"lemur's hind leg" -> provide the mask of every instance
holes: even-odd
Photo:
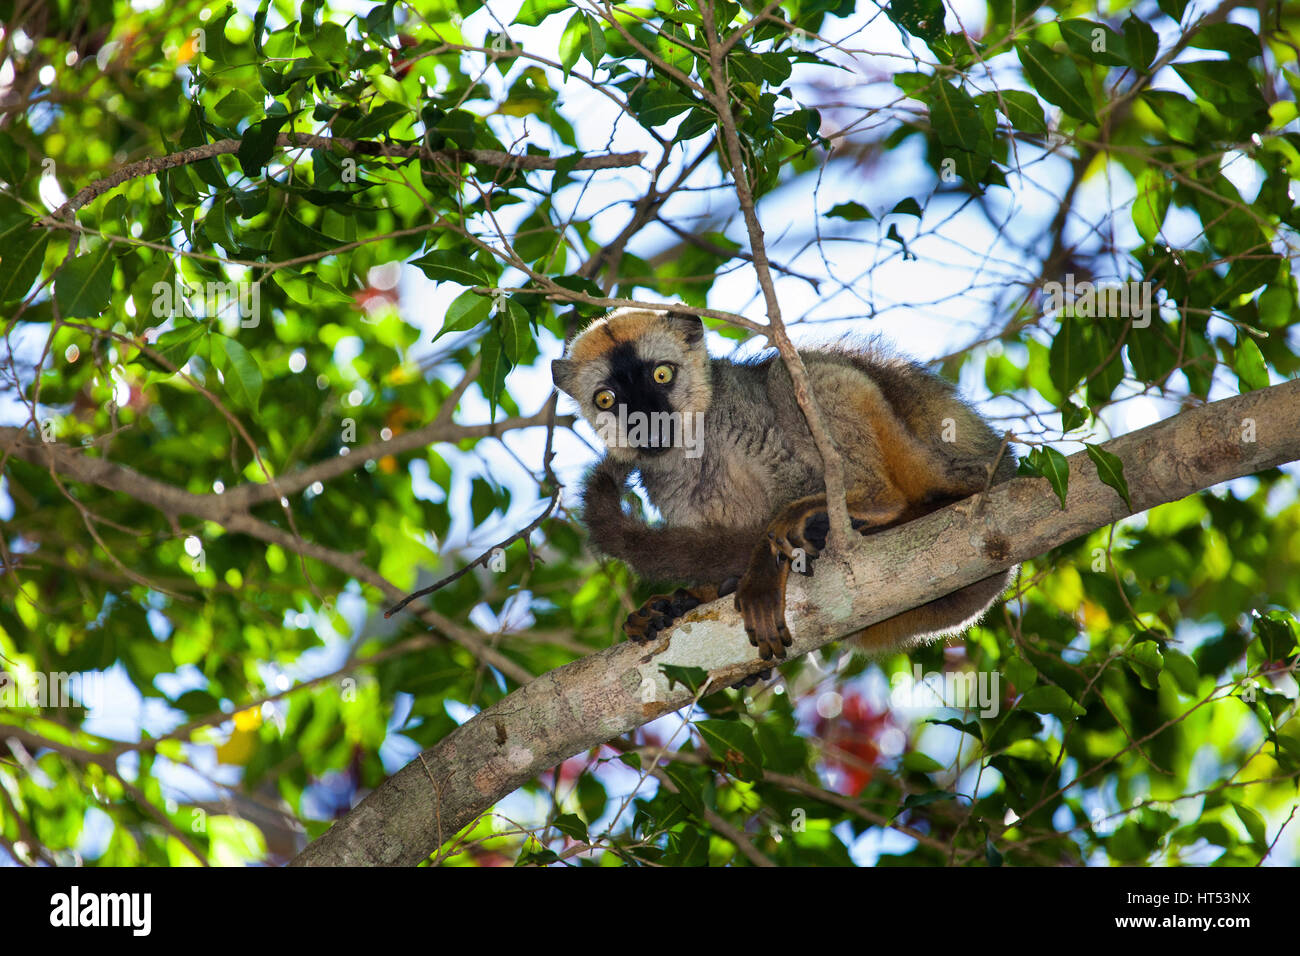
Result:
[[[670,628],[683,616],[698,606],[711,602],[735,590],[737,579],[731,578],[719,585],[706,585],[678,589],[670,594],[653,595],[637,610],[628,615],[623,626],[626,637],[638,643],[645,643],[657,638],[659,632]]]
[[[748,568],[737,587],[735,605],[742,615],[749,641],[757,648],[762,659],[783,658],[792,641],[785,619],[785,590],[791,568],[811,574],[810,562],[824,549],[829,529],[825,494],[818,494],[799,499],[784,507],[770,523],[764,538],[756,544]],[[848,502],[853,527],[863,533],[900,519],[906,512],[906,503],[901,495],[876,494],[870,495],[850,494]]]

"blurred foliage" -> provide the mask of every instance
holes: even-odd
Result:
[[[354,11],[324,3],[40,3],[0,1],[0,314],[5,324],[5,419],[196,496],[263,483],[436,420],[467,373],[495,415],[532,414],[543,402],[508,379],[609,296],[719,306],[714,277],[752,268],[716,141],[719,124],[698,1],[605,5],[528,0],[522,5],[387,0]],[[866,852],[883,864],[1254,863],[1297,856],[1291,820],[1300,765],[1296,678],[1300,519],[1293,472],[1272,471],[1086,535],[1024,566],[1017,595],[959,642],[880,661],[792,662],[775,688],[723,694],[544,774],[502,815],[487,814],[443,850],[443,863],[696,864],[844,864]],[[566,512],[430,598],[443,629],[407,614],[382,622],[386,596],[355,562],[407,592],[421,569],[453,568],[524,525],[551,495],[547,469],[530,460],[537,493],[524,502],[487,464],[498,438],[465,438],[359,461],[316,486],[248,509],[279,541],[156,509],[150,494],[108,491],[6,456],[0,644],[7,680],[0,725],[0,854],[15,860],[123,864],[282,862],[405,759],[516,685],[459,637],[471,633],[523,671],[537,675],[610,643],[635,597],[624,569],[592,560]],[[813,246],[849,241],[880,274],[923,256],[953,198],[1005,226],[1035,167],[1060,158],[1050,228],[1020,241],[1029,270],[996,281],[988,335],[942,363],[1025,410],[1012,425],[1031,452],[1024,469],[1056,483],[1052,443],[1098,437],[1105,409],[1154,396],[1184,405],[1293,376],[1297,362],[1294,181],[1300,174],[1296,5],[991,3],[963,26],[938,0],[896,0],[884,9],[845,0],[790,0],[777,6],[717,2],[712,9],[728,37],[729,102],[754,195],[802,196]],[[1045,312],[1042,286],[1064,278],[1148,282],[1155,291],[1150,325]],[[140,697],[117,725],[86,723],[95,712],[16,694],[39,673],[106,673]],[[879,690],[913,671],[999,677],[996,709],[888,707]],[[820,204],[815,192],[828,172],[862,178],[920,144],[930,186],[918,194]],[[460,290],[430,342],[383,268],[401,262]],[[69,195],[116,169],[231,139],[237,149],[131,175],[55,222],[50,178]],[[845,26],[885,17],[911,55],[869,58]],[[576,89],[626,113],[619,127],[567,111]],[[646,148],[640,168],[576,169],[580,157]],[[1072,209],[1079,192],[1111,179],[1132,183],[1102,208]],[[472,150],[555,158],[549,169],[522,169]],[[515,527],[444,549],[455,522],[496,529]],[[163,301],[181,285],[219,290],[214,302]],[[607,203],[604,183],[632,178],[642,192]],[[333,147],[276,139],[301,132],[341,138]],[[854,105],[850,86],[886,93],[874,106]],[[710,196],[709,215],[693,218],[692,189]],[[259,300],[243,315],[224,290]]]

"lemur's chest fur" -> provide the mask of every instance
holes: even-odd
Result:
[[[642,463],[641,478],[648,497],[668,525],[691,527],[762,527],[792,495],[813,494],[822,486],[820,470],[809,463],[818,460],[807,453],[811,440],[801,417],[791,420],[786,409],[768,395],[769,366],[738,366],[717,361],[713,369],[721,387],[716,390],[721,400],[715,401],[704,416],[698,457],[690,457],[686,449],[675,448],[654,460]]]

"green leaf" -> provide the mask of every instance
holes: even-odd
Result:
[[[902,766],[908,771],[927,774],[941,772],[945,766],[932,757],[918,750],[910,750],[903,756]]]
[[[804,145],[820,141],[821,115],[816,109],[799,109],[779,117],[772,123],[776,130],[796,144]],[[711,113],[708,117],[710,127],[714,124]]]
[[[600,24],[592,15],[585,12],[580,12],[569,21],[561,38],[559,46],[560,60],[567,76],[580,57],[585,58],[595,71],[606,51],[606,40]]]
[[[1077,67],[1069,56],[1055,52],[1040,42],[1030,39],[1016,44],[1016,51],[1027,77],[1035,90],[1045,99],[1058,106],[1074,117],[1093,123],[1097,122],[1089,92]]]
[[[1190,144],[1197,143],[1197,128],[1201,114],[1197,106],[1180,93],[1162,90],[1146,90],[1141,93],[1141,98],[1156,114],[1164,125],[1171,139]]]
[[[588,34],[586,40],[581,46],[583,57],[587,59],[594,71],[599,65],[607,50],[607,45],[601,22],[596,17],[589,13],[583,12],[582,15],[586,22]]]
[[[1089,349],[1083,325],[1074,312],[1074,303],[1065,300],[1059,317],[1060,327],[1054,337],[1049,350],[1049,371],[1052,382],[1060,393],[1068,396],[1092,368]]]
[[[559,860],[559,855],[553,850],[546,848],[539,848],[536,844],[529,842],[516,861],[515,866],[547,866]]]
[[[55,280],[55,298],[63,318],[96,317],[107,308],[111,299],[114,265],[110,253],[109,245],[106,243],[86,255],[78,256],[57,272]]]
[[[436,282],[448,281],[467,286],[494,287],[495,281],[482,266],[468,256],[458,252],[443,250],[434,250],[417,259],[412,260],[411,264],[421,269],[428,277]]]
[[[1253,616],[1253,631],[1260,641],[1266,657],[1270,662],[1285,661],[1295,654],[1300,645],[1297,640],[1292,617],[1287,613],[1274,610],[1261,615],[1256,612]]]
[[[1125,45],[1129,63],[1141,73],[1146,73],[1149,67],[1154,60],[1159,46],[1157,35],[1154,29],[1131,13],[1123,25]]]
[[[1124,66],[1128,61],[1125,39],[1105,25],[1086,19],[1068,19],[1058,23],[1062,36],[1070,50],[1080,58],[1111,66]]]
[[[21,299],[26,295],[41,272],[49,237],[47,231],[35,225],[34,220],[19,220],[0,234],[0,304]]]
[[[1237,816],[1248,832],[1251,842],[1259,849],[1265,849],[1268,845],[1264,820],[1256,811],[1234,800],[1231,804]]]
[[[1236,60],[1198,60],[1172,64],[1174,70],[1198,96],[1215,106],[1220,112],[1228,116],[1238,113],[1252,114],[1266,111],[1267,105],[1248,67]]]
[[[942,0],[893,0],[884,9],[892,20],[912,35],[930,42],[945,38],[944,27],[945,12]]]
[[[0,180],[16,188],[22,185],[26,177],[29,164],[29,159],[27,153],[12,136],[0,129]]]
[[[569,813],[558,816],[551,824],[555,828],[577,842],[582,843],[590,842],[586,823],[576,814]]]
[[[1137,675],[1142,685],[1152,690],[1158,689],[1158,677],[1164,665],[1164,660],[1156,641],[1146,640],[1135,644],[1124,652],[1124,657],[1131,670]]]
[[[277,137],[281,129],[290,119],[289,114],[267,118],[249,126],[243,135],[236,156],[245,175],[251,178],[258,177],[274,153]]]
[[[1004,114],[1014,129],[1032,135],[1043,135],[1048,131],[1042,107],[1038,98],[1030,93],[1022,91],[1000,91],[984,93],[976,97],[976,101],[986,108],[995,108]]]
[[[1238,340],[1234,353],[1233,367],[1239,379],[1239,392],[1244,393],[1250,391],[1269,387],[1269,376],[1263,355],[1253,338],[1239,328],[1237,334]]]
[[[511,298],[506,304],[506,308],[498,312],[496,318],[496,325],[501,337],[506,357],[512,364],[518,364],[532,338],[528,314],[521,304]]]
[[[336,64],[343,64],[347,63],[348,41],[346,32],[341,25],[330,21],[324,21],[309,42],[308,46],[315,55],[328,62]]]
[[[938,802],[943,802],[955,800],[955,796],[951,791],[931,790],[916,794],[908,794],[902,804],[902,809],[909,809],[926,806]]]
[[[720,720],[699,720],[694,723],[700,731],[704,741],[719,759],[726,759],[730,751],[740,755],[754,777],[761,776],[762,754],[750,728],[738,721]]]
[[[1065,722],[1085,714],[1086,710],[1069,696],[1065,690],[1057,686],[1037,686],[1026,692],[1019,705],[1033,712],[1050,714]]]
[[[1199,673],[1194,660],[1183,652],[1167,645],[1163,652],[1165,672],[1171,676],[1181,691],[1187,695],[1196,695],[1199,684]]]
[[[1032,467],[1036,468],[1039,474],[1047,480],[1061,502],[1061,510],[1065,510],[1068,490],[1069,470],[1066,457],[1056,449],[1044,445],[1033,450],[1028,457]]]
[[[1215,305],[1230,304],[1239,296],[1246,294],[1275,279],[1278,270],[1279,258],[1267,252],[1262,252],[1250,256],[1236,259],[1232,264],[1213,301]]]
[[[974,102],[965,91],[939,78],[929,89],[927,99],[930,109],[931,126],[939,140],[946,146],[957,147],[973,151],[979,146],[982,124]]]
[[[218,66],[225,66],[231,58],[231,44],[226,37],[225,28],[228,22],[235,12],[233,6],[228,4],[223,15],[204,28],[204,54]]]
[[[490,315],[492,299],[467,289],[450,304],[444,317],[443,325],[434,337],[433,341],[448,333],[468,330],[480,324]]]
[[[1176,23],[1181,21],[1182,16],[1186,8],[1189,4],[1191,0],[1157,0],[1157,4],[1160,10],[1173,19]]]
[[[964,721],[955,717],[941,720],[935,719],[926,719],[923,723],[948,726],[970,735],[979,740],[983,740],[982,728],[977,720]]]
[[[1262,54],[1260,38],[1248,27],[1233,23],[1214,23],[1203,27],[1195,33],[1190,43],[1191,47],[1224,51],[1233,59],[1245,61]]]
[[[212,333],[208,339],[212,365],[221,370],[227,392],[242,406],[251,409],[258,408],[263,385],[263,378],[256,360],[246,348],[234,339],[218,333]]]
[[[182,368],[193,354],[198,343],[207,331],[205,327],[197,323],[177,319],[175,328],[159,336],[156,342],[151,346],[151,350],[156,353],[171,366],[157,362],[151,356],[145,355],[145,360],[169,375]]]
[[[839,218],[849,221],[859,221],[874,220],[873,215],[863,206],[856,202],[851,201],[838,204],[822,215],[826,218]]]
[[[699,778],[691,774],[689,770],[680,763],[670,763],[662,769],[678,790],[677,795],[690,811],[698,817],[703,817],[705,813],[705,805],[702,795],[702,786]]]
[[[1272,283],[1259,295],[1257,302],[1260,326],[1267,329],[1281,329],[1291,323],[1291,317],[1297,306],[1296,294],[1284,284]],[[0,294],[1,301],[4,294]]]
[[[1154,167],[1146,167],[1138,176],[1136,182],[1137,190],[1131,213],[1134,224],[1142,238],[1148,243],[1154,242],[1159,235],[1170,203],[1170,187],[1162,171]]]
[[[215,113],[223,119],[232,123],[259,111],[261,106],[250,96],[238,88],[226,94],[214,107]]]
[[[1020,656],[1011,656],[1003,663],[1002,670],[1007,679],[1014,687],[1017,693],[1022,694],[1035,684],[1038,678],[1038,673],[1034,666]]]
[[[1162,381],[1172,369],[1175,363],[1175,354],[1171,345],[1167,340],[1168,328],[1163,322],[1154,322],[1146,329],[1131,328],[1125,343],[1129,360],[1138,379],[1144,382],[1155,383]]]
[[[999,867],[1003,865],[1003,855],[996,848],[991,838],[986,836],[985,851],[985,856],[987,864],[991,867]]]
[[[887,215],[910,215],[920,219],[922,216],[922,210],[916,199],[912,197],[905,197],[894,206]]]
[[[625,753],[618,756],[619,761],[635,771],[640,772],[642,768],[642,761],[639,753]]]
[[[708,672],[704,669],[692,666],[670,665],[660,665],[660,669],[669,680],[669,691],[679,682],[692,694],[698,693],[708,679]]]
[[[489,403],[493,418],[504,384],[505,378],[510,368],[510,363],[503,353],[503,347],[501,339],[495,328],[491,328],[483,337],[480,344],[480,355],[481,361],[478,381],[483,392]]]
[[[693,98],[671,87],[664,86],[650,90],[635,103],[635,114],[638,121],[647,128],[657,127],[666,123],[683,112],[697,105]]]
[[[1128,486],[1124,474],[1123,465],[1119,457],[1095,444],[1085,443],[1085,448],[1089,457],[1094,463],[1097,468],[1100,479],[1106,485],[1115,489],[1125,502],[1130,511],[1135,510],[1130,495]]]
[[[565,0],[527,0],[520,9],[513,22],[517,24],[528,26],[536,26],[548,17],[569,8],[570,4]]]
[[[1089,411],[1086,407],[1082,407],[1067,399],[1061,407],[1062,423],[1062,429],[1066,432],[1072,431],[1083,426],[1088,421]]]

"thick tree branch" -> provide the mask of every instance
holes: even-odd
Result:
[[[792,575],[786,609],[794,639],[790,655],[799,656],[861,628],[965,586],[1124,517],[1184,497],[1224,481],[1300,459],[1300,379],[1193,409],[1104,445],[1122,460],[1134,506],[1131,512],[1114,489],[1102,484],[1086,452],[1071,456],[1067,508],[1063,510],[1044,479],[1020,478],[992,488],[977,515],[966,501],[851,544],[846,553],[824,553],[812,579]],[[622,643],[546,674],[470,719],[374,791],[294,860],[295,865],[411,865],[426,859],[437,847],[510,792],[560,762],[689,703],[694,696],[680,685],[671,688],[659,668],[664,663],[708,669],[712,687],[726,687],[762,668],[729,598],[697,609],[651,648]]]

